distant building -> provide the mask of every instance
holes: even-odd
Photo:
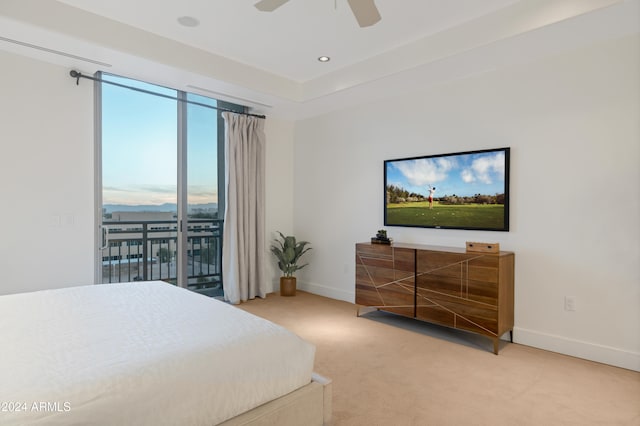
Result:
[[[113,212],[110,218],[105,225],[107,241],[105,246],[102,250],[103,267],[112,267],[117,263],[121,268],[132,263],[132,261],[141,262],[145,257],[144,241],[147,240],[147,260],[154,263],[161,261],[165,263],[175,258],[177,233],[176,215],[172,212]],[[116,225],[112,222],[121,222]]]
[[[114,211],[104,219],[103,224],[105,231],[102,252],[103,282],[119,282],[149,279],[176,279],[176,259],[178,234],[176,212],[144,212]],[[207,219],[189,218],[186,250],[189,261],[189,285],[210,286],[220,282],[221,226],[217,220]]]

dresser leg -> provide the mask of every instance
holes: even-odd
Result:
[[[378,311],[381,309],[378,307],[357,305],[356,316],[359,317],[360,317],[361,314],[365,314],[374,311]]]
[[[498,355],[499,347],[499,343],[500,339],[499,338],[495,338],[494,340],[493,338],[494,354]]]

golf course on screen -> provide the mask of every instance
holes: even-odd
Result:
[[[432,209],[429,208],[429,202],[420,202],[387,204],[386,215],[387,225],[429,227],[480,229],[502,229],[504,225],[504,204],[479,204],[445,205],[435,201]]]

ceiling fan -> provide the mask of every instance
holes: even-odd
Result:
[[[366,27],[374,25],[381,20],[381,16],[373,0],[347,0],[348,3],[360,27]],[[288,2],[290,0],[261,0],[256,3],[255,6],[258,10],[266,12],[271,12]]]

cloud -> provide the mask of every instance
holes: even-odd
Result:
[[[474,175],[472,171],[468,169],[464,169],[463,171],[462,169],[461,175],[462,181],[465,183],[471,183],[475,181],[476,180]]]
[[[123,204],[127,205],[148,204],[176,203],[176,187],[171,185],[155,185],[134,184],[123,186],[103,186],[103,204]]]
[[[449,171],[454,168],[455,163],[449,159],[445,158],[424,158],[411,161],[404,161],[400,162],[395,165],[398,169],[411,185],[419,186],[423,186],[428,184],[432,185],[438,182],[445,180]]]
[[[134,192],[134,190],[120,187],[110,186],[103,186],[103,191],[118,192]]]
[[[462,169],[461,177],[464,182],[467,183],[478,181],[484,184],[492,184],[495,179],[501,180],[504,178],[505,168],[505,162],[504,153],[500,152],[492,155],[484,155],[473,160],[469,168]]]
[[[149,185],[141,184],[139,185],[130,185],[126,187],[107,186],[103,187],[103,203],[108,204],[123,204],[128,205],[176,203],[177,191],[175,185]],[[195,204],[218,203],[217,187],[214,191],[210,186],[202,185],[188,185],[188,203]]]
[[[188,185],[188,195],[189,203],[196,204],[202,204],[214,202],[214,203],[218,203],[218,197],[217,190],[212,190],[210,186],[204,185]]]
[[[151,185],[148,184],[144,185],[137,185],[133,187],[141,191],[145,192],[161,194],[172,194],[172,195],[177,193],[177,189],[176,185]]]

